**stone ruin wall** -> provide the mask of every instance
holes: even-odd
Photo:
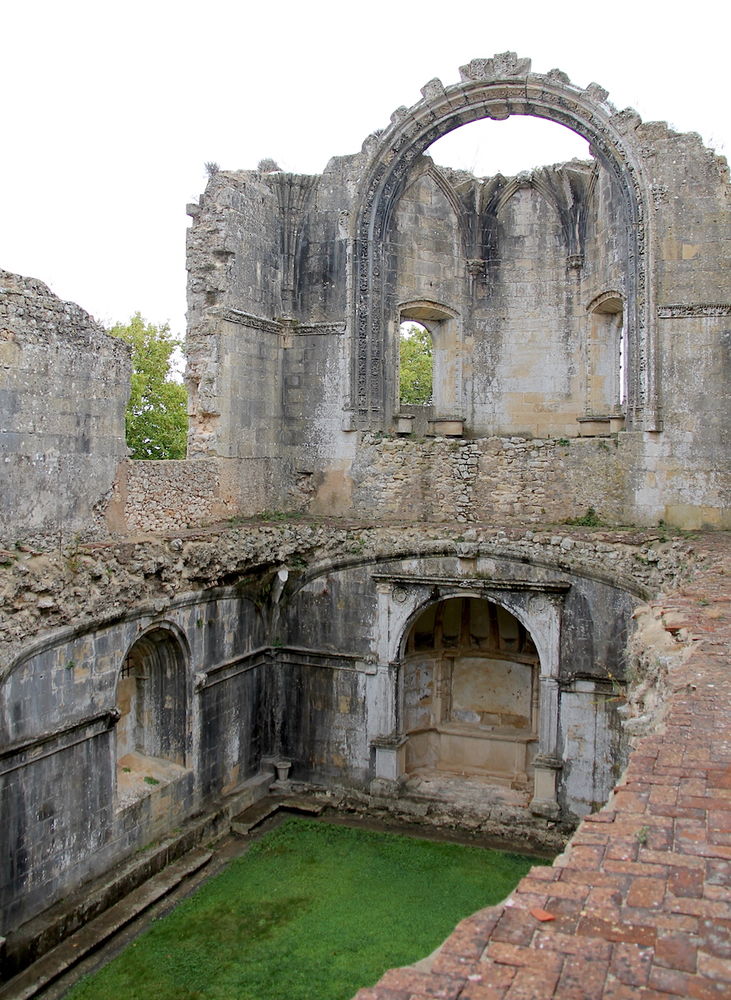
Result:
[[[429,106],[427,97],[382,135],[370,136],[360,154],[333,159],[319,177],[252,171],[216,173],[190,212],[188,370],[191,418],[188,463],[125,463],[121,418],[126,389],[126,348],[106,337],[79,308],[56,300],[41,283],[5,276],[0,305],[4,311],[7,424],[2,437],[12,496],[39,495],[43,498],[20,516],[3,515],[5,542],[175,529],[268,510],[397,519],[406,497],[415,520],[560,521],[583,516],[592,507],[606,523],[672,524],[682,527],[721,526],[728,515],[729,338],[731,310],[727,263],[728,189],[726,163],[701,146],[699,139],[612,109],[603,98],[595,109],[623,136],[645,210],[644,296],[651,304],[652,337],[629,382],[652,378],[660,404],[655,429],[641,430],[637,397],[624,415],[615,407],[613,423],[586,421],[617,396],[618,378],[600,338],[616,336],[617,308],[629,309],[633,278],[623,234],[629,225],[620,182],[601,159],[543,168],[515,177],[481,178],[435,166],[427,155],[413,159],[383,239],[383,408],[364,429],[353,430],[355,314],[352,310],[358,246],[353,228],[370,171],[395,130]],[[418,409],[412,434],[398,433],[398,319],[428,315],[437,343],[437,395],[432,406]],[[453,440],[427,429],[427,417],[462,419],[463,435]],[[36,353],[53,342],[57,365]]]
[[[555,525],[594,509],[606,524],[721,526],[728,507],[728,380],[727,177],[724,163],[690,137],[613,109],[597,88],[582,92],[551,75],[525,84],[560,89],[624,137],[644,210],[645,287],[655,340],[632,374],[634,403],[614,427],[581,427],[576,416],[596,416],[589,394],[606,390],[605,356],[592,369],[593,313],[636,295],[623,234],[628,221],[617,178],[601,165],[574,163],[515,178],[479,179],[438,169],[420,154],[407,171],[382,243],[385,283],[368,300],[382,307],[384,358],[368,375],[383,391],[380,410],[358,413],[358,254],[365,251],[355,227],[375,166],[404,122],[418,122],[442,91],[431,82],[415,109],[396,112],[386,133],[369,137],[359,155],[332,160],[320,178],[256,171],[216,173],[190,213],[188,371],[191,423],[187,461],[130,463],[122,438],[130,359],[126,347],[106,336],[80,308],[56,299],[42,283],[2,273],[0,293],[4,465],[8,482],[0,551],[2,746],[0,761],[5,828],[0,893],[9,928],[259,773],[266,751],[287,751],[310,782],[339,783],[366,809],[373,762],[369,739],[387,726],[392,670],[380,644],[380,607],[391,598],[378,572],[444,577],[481,593],[495,575],[537,586],[571,582],[560,679],[565,728],[556,734],[566,776],[556,792],[562,817],[575,819],[607,794],[608,770],[598,783],[572,764],[594,725],[605,757],[618,725],[609,676],[624,669],[621,647],[634,605],[689,573],[693,548],[658,531],[591,532]],[[171,635],[185,656],[186,765],[172,764],[160,788],[124,805],[115,784],[116,692],[122,658],[140,634]],[[399,317],[425,315],[444,335],[442,411],[418,415],[464,419],[462,437],[397,433],[396,329]],[[640,728],[662,711],[662,664],[651,658],[631,700]],[[218,520],[250,518],[264,511],[305,514],[285,524],[199,529]],[[658,381],[660,409],[651,423],[638,390],[649,387],[647,364]],[[61,802],[62,774],[94,773]],[[533,837],[541,823],[531,818],[524,832]],[[410,600],[428,600],[414,583]]]
[[[0,452],[2,456],[3,502],[0,508],[0,545],[43,538],[52,544],[65,544],[74,537],[108,536],[105,515],[115,475],[128,454],[124,436],[124,410],[129,393],[130,359],[128,346],[106,334],[90,315],[77,305],[59,300],[42,282],[0,271],[0,401],[1,405]]]
[[[417,519],[458,517],[465,467],[451,474],[440,463],[448,445],[423,438],[423,432],[396,437],[398,318],[430,317],[445,347],[431,415],[464,419],[463,447],[510,501],[471,497],[477,520],[526,513],[562,518],[581,516],[591,505],[608,521],[651,524],[661,520],[686,528],[724,525],[728,507],[728,342],[731,311],[727,261],[728,187],[726,162],[703,148],[697,136],[675,134],[662,123],[644,124],[630,111],[616,113],[601,94],[594,112],[620,133],[636,187],[628,194],[604,160],[545,168],[512,178],[479,179],[435,166],[426,156],[418,156],[406,173],[387,228],[371,246],[381,250],[383,357],[374,368],[383,385],[382,409],[365,424],[370,433],[355,430],[353,361],[357,314],[352,311],[358,254],[363,252],[353,229],[373,163],[389,159],[389,138],[427,112],[429,97],[408,112],[402,108],[385,134],[370,137],[359,155],[333,159],[320,177],[249,171],[216,173],[192,213],[188,256],[193,400],[191,453],[235,460],[244,482],[255,480],[274,508],[290,505],[314,512],[388,516],[394,472],[413,498],[424,494],[424,471],[437,487],[414,507]],[[522,480],[546,499],[528,511],[512,498],[514,477],[503,475],[515,436],[544,443],[560,458],[555,495],[539,461],[528,461]],[[618,402],[616,361],[607,354],[612,324],[640,298],[645,312],[644,341],[629,346],[630,399],[623,413]],[[606,461],[576,499],[563,485],[582,476],[556,443],[586,435],[606,437]],[[642,234],[642,273],[634,274],[636,250],[627,251],[626,232]],[[640,199],[643,222],[631,221],[627,200]],[[378,452],[372,434],[386,436]]]

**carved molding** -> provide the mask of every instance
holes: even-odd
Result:
[[[291,332],[297,335],[327,335],[331,334],[342,335],[346,332],[346,322],[344,320],[339,322],[319,322],[307,324],[297,324],[293,327]]]
[[[281,322],[254,315],[237,309],[222,307],[216,307],[209,310],[209,314],[224,321],[270,333],[279,334],[283,331],[284,326]]]
[[[379,584],[390,584],[386,592],[391,592],[391,588],[426,587],[443,588],[448,591],[453,589],[466,590],[495,591],[530,591],[561,594],[566,592],[572,587],[569,580],[547,581],[501,578],[483,579],[443,576],[420,576],[416,577],[397,573],[372,573],[371,577]]]
[[[387,417],[386,382],[383,367],[388,319],[384,244],[393,211],[416,161],[431,144],[456,127],[484,118],[501,118],[516,114],[534,116],[567,126],[587,139],[601,164],[615,180],[622,194],[627,224],[627,266],[626,313],[628,337],[628,420],[632,429],[655,430],[659,424],[656,316],[648,274],[653,272],[648,254],[646,221],[652,207],[652,195],[640,171],[639,141],[634,134],[641,119],[632,111],[617,112],[597,85],[584,89],[574,86],[558,72],[544,76],[530,73],[530,60],[519,60],[512,52],[484,60],[474,60],[461,70],[463,82],[445,87],[442,95],[435,81],[424,88],[428,95],[376,137],[368,151],[371,158],[362,183],[353,234],[353,274],[351,307],[353,320],[352,402],[360,429],[379,429]]]
[[[731,315],[731,304],[672,304],[658,307],[657,312],[659,318],[685,318],[708,317],[719,317]]]
[[[104,734],[115,726],[120,716],[119,711],[115,706],[95,715],[78,720],[57,732],[46,732],[24,738],[7,745],[0,751],[0,777],[45,758],[67,750],[72,746],[80,744]]]
[[[238,309],[222,307],[215,307],[210,310],[208,314],[224,321],[269,333],[278,334],[285,333],[289,335],[327,335],[331,334],[342,335],[346,332],[346,321],[332,322],[320,322],[301,324],[297,321],[288,317],[284,317],[280,319],[271,319],[254,315]]]

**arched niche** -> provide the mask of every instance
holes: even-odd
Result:
[[[529,632],[508,610],[492,601],[470,597],[451,597],[424,608],[406,634],[401,661],[401,727],[405,738],[405,775],[438,772],[454,775],[483,777],[496,784],[527,792],[532,786],[539,727],[539,656]]]
[[[378,624],[376,630],[376,665],[370,679],[368,697],[370,707],[368,736],[374,751],[374,776],[376,780],[399,781],[405,773],[405,744],[409,737],[404,733],[403,664],[409,653],[409,638],[416,623],[433,605],[452,600],[473,600],[500,608],[496,613],[514,620],[522,634],[530,636],[536,656],[530,660],[535,666],[531,687],[536,684],[538,712],[530,718],[536,734],[535,757],[531,749],[532,785],[531,811],[549,816],[557,815],[557,789],[561,766],[559,750],[559,687],[561,619],[564,595],[570,586],[564,581],[529,583],[494,579],[468,582],[461,579],[412,577],[408,575],[374,574],[378,596]]]
[[[130,787],[139,776],[149,784],[159,784],[163,779],[175,776],[177,769],[185,767],[187,758],[189,689],[186,651],[182,637],[172,627],[157,625],[142,634],[129,648],[121,664],[116,693],[118,720],[116,727],[116,755],[119,780]],[[167,765],[176,765],[174,772]]]
[[[557,122],[586,138],[595,156],[617,183],[626,226],[625,258],[627,282],[625,312],[627,347],[627,429],[659,430],[656,333],[653,312],[653,251],[649,229],[649,190],[642,172],[639,147],[633,135],[640,118],[632,111],[617,112],[606,100],[608,94],[594,83],[584,90],[571,84],[565,74],[555,70],[546,75],[530,73],[530,60],[517,58],[514,53],[504,53],[491,59],[477,59],[461,69],[461,82],[446,87],[438,80],[432,80],[422,89],[423,99],[410,109],[400,108],[393,114],[389,128],[367,140],[364,147],[371,157],[361,183],[352,236],[354,276],[351,285],[352,345],[352,381],[350,405],[358,426],[364,429],[388,428],[393,404],[386,373],[388,316],[387,272],[384,244],[391,218],[416,159],[435,141],[462,125],[482,118],[505,119],[512,115],[526,115]]]

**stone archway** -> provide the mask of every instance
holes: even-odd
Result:
[[[388,427],[391,405],[385,375],[388,321],[385,242],[392,213],[404,189],[412,164],[433,142],[462,125],[483,118],[501,120],[515,114],[543,118],[565,126],[587,139],[596,157],[618,184],[627,232],[625,248],[627,291],[626,316],[627,356],[627,428],[633,430],[660,430],[652,275],[653,269],[648,186],[643,176],[639,143],[633,135],[640,118],[630,110],[618,112],[606,101],[607,93],[595,83],[584,89],[572,85],[566,75],[555,69],[546,75],[532,74],[529,59],[518,59],[514,53],[504,53],[491,59],[477,59],[461,69],[461,82],[447,87],[433,79],[422,90],[423,99],[410,109],[400,108],[392,115],[390,127],[365,143],[371,158],[361,185],[358,209],[353,228],[352,335],[352,382],[350,403],[358,426],[366,430]]]
[[[445,601],[470,599],[494,605],[514,622],[512,628],[530,636],[536,655],[531,652],[529,662],[536,665],[535,680],[538,711],[530,716],[536,733],[535,756],[531,749],[532,789],[531,811],[552,817],[558,814],[557,795],[561,763],[559,752],[559,663],[561,619],[564,595],[570,585],[564,581],[535,581],[500,579],[467,581],[457,577],[422,577],[392,574],[374,574],[378,593],[377,661],[370,672],[367,698],[374,711],[369,716],[369,741],[374,751],[374,776],[378,788],[388,788],[393,795],[405,771],[405,746],[408,739],[403,727],[403,661],[408,654],[410,634],[415,624],[429,607]]]
[[[451,597],[428,606],[413,623],[407,635],[401,663],[401,728],[407,739],[405,746],[405,773],[441,772],[464,777],[484,777],[492,783],[527,793],[533,789],[534,761],[538,742],[539,720],[539,656],[529,632],[509,611],[494,602],[473,597]]]

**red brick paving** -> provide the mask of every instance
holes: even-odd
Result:
[[[718,533],[694,543],[706,562],[690,583],[654,607],[671,610],[666,627],[681,641],[690,641],[693,648],[681,665],[671,668],[669,704],[662,731],[637,741],[624,776],[606,808],[582,821],[567,851],[553,867],[534,867],[504,904],[478,912],[461,922],[432,961],[429,972],[409,968],[388,971],[375,987],[360,990],[354,1000],[639,1000],[731,1000],[731,675],[731,536]],[[532,909],[555,915],[551,922],[531,914]]]

